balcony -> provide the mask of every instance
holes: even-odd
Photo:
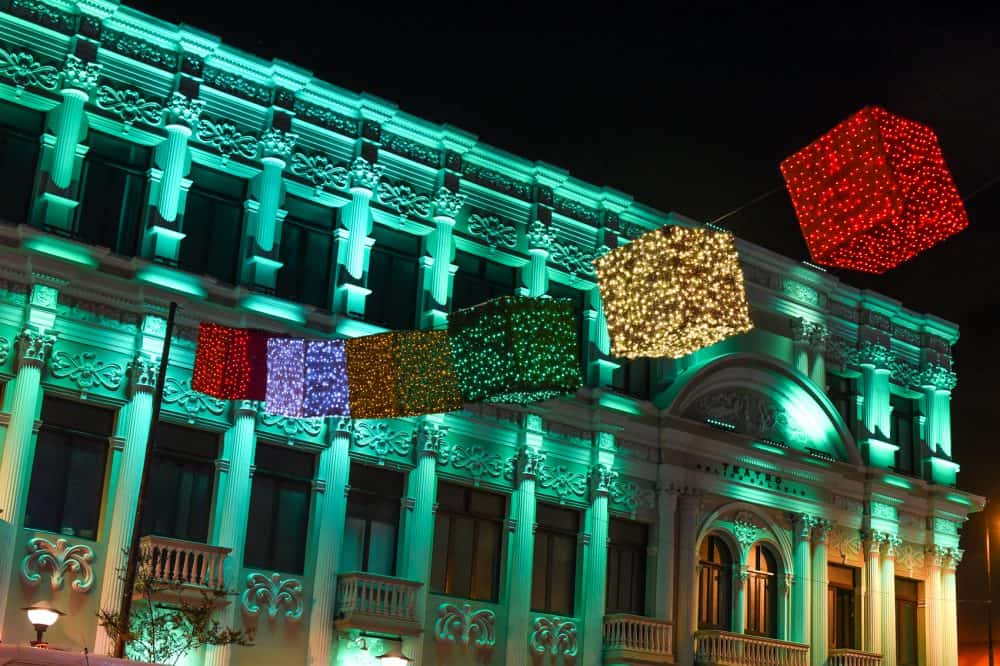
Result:
[[[832,649],[829,654],[829,666],[880,666],[882,662],[882,656],[878,654],[869,653],[858,650],[850,649]]]
[[[423,631],[417,616],[417,600],[423,583],[364,572],[350,572],[339,575],[337,589],[337,609],[335,625],[338,630],[357,629],[367,631],[385,632],[402,635],[417,635]]]
[[[150,568],[153,578],[171,588],[157,595],[158,600],[168,601],[179,596],[194,596],[203,592],[210,592],[227,589],[223,573],[223,564],[232,549],[164,537],[150,535],[142,538],[140,542],[143,566]],[[223,606],[229,602],[219,600]]]
[[[705,666],[807,666],[809,661],[809,645],[781,641],[774,639],[713,630],[696,632],[695,637],[695,663]]]
[[[670,623],[662,620],[627,614],[614,614],[605,616],[603,630],[604,654],[605,663],[654,664],[668,664],[673,662],[672,627]]]

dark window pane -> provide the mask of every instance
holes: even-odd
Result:
[[[39,153],[40,139],[43,126],[43,114],[18,105],[0,103],[0,171],[3,175],[3,187],[0,187],[0,222],[12,224],[27,223],[29,208]]]
[[[330,308],[329,296],[331,273],[333,262],[333,209],[289,197],[285,204],[289,212],[282,226],[279,260],[284,264],[277,274],[277,294],[282,297],[323,308]]]
[[[393,575],[395,571],[395,556],[403,483],[403,475],[395,471],[352,463],[350,471],[347,510],[347,524],[345,530],[345,549],[341,561],[341,571],[358,570],[387,575]]]
[[[455,263],[458,267],[454,280],[452,303],[453,310],[474,306],[499,296],[513,294],[517,284],[516,269],[465,252],[457,251],[455,257]]]
[[[310,505],[315,459],[312,454],[259,443],[255,453],[250,509],[248,518],[244,562],[248,566],[296,574],[303,574],[308,532]]]
[[[495,601],[498,597],[499,562],[501,528],[505,510],[505,499],[501,496],[441,481],[438,491],[438,504],[435,523],[434,559],[431,586],[435,592],[479,600]]]
[[[731,614],[730,602],[732,586],[731,556],[727,545],[715,536],[709,536],[702,541],[700,553],[699,580],[699,610],[698,625],[700,629],[715,629],[728,630],[730,626]]]
[[[536,509],[536,524],[534,561],[535,567],[532,594],[532,610],[568,615],[573,615],[576,577],[577,543],[577,534],[579,527],[579,512],[570,509],[539,503]]]
[[[415,327],[417,306],[419,238],[404,232],[391,230],[376,224],[372,234],[375,240],[371,253],[366,287],[372,292],[366,300],[365,317],[368,321],[393,329],[406,329]]]
[[[182,268],[196,274],[207,274],[229,284],[236,283],[236,271],[240,259],[246,184],[245,180],[196,165],[192,167],[190,178],[194,181],[187,196],[183,224],[185,236],[181,243],[179,263]]]
[[[93,131],[89,138],[89,148],[84,165],[82,199],[77,224],[77,235],[85,242],[106,247],[117,253],[130,256],[136,253],[139,239],[147,176],[151,155],[149,148]]]
[[[609,525],[606,608],[608,613],[617,612],[643,614],[645,609],[645,566],[648,541],[646,525],[634,521],[612,518]]]

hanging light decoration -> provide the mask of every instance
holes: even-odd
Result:
[[[873,273],[882,273],[906,261],[966,227],[969,222],[963,203],[944,160],[937,137],[929,127],[893,114],[879,107],[865,107],[808,146],[782,161],[781,167],[805,240],[815,263]]]
[[[573,304],[570,300],[513,296],[504,296],[473,307],[456,311],[450,315],[448,329],[455,361],[455,366],[464,399],[469,402],[481,401],[524,404],[573,393],[580,387],[579,344]]]
[[[666,226],[643,235],[624,246],[617,248],[594,262],[613,354],[625,358],[648,357],[680,357],[752,328],[743,275],[733,237],[728,233],[676,226]]]
[[[266,405],[269,413],[295,417],[348,416],[349,410],[345,347],[344,340],[307,340],[292,338],[271,338],[268,342],[268,367]]]
[[[453,411],[462,408],[463,402],[453,367],[451,350],[446,331],[396,331],[351,339],[346,342],[347,370],[352,418],[387,418]]]
[[[268,333],[259,330],[234,328],[212,323],[202,323],[199,327],[199,333],[191,384],[193,390],[224,400],[246,399],[251,400],[264,400],[266,395],[267,373],[266,361]]]

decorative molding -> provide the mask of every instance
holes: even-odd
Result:
[[[60,11],[46,3],[39,0],[11,0],[7,10],[11,14],[67,35],[73,35],[77,30],[77,23],[76,18],[73,14]]]
[[[293,107],[295,113],[302,119],[307,120],[321,127],[343,134],[354,137],[359,135],[359,120],[334,112],[325,106],[311,103],[296,98]]]
[[[508,225],[497,215],[477,213],[470,214],[467,220],[467,228],[470,235],[483,239],[492,252],[499,247],[510,249],[516,248],[516,230],[514,226]]]
[[[531,200],[532,190],[531,185],[514,179],[491,169],[467,162],[463,162],[462,172],[465,179],[496,191],[527,201]]]
[[[595,256],[593,252],[589,252],[576,245],[553,241],[551,245],[551,261],[571,274],[579,277],[592,278],[595,274],[593,263]]]
[[[123,33],[110,30],[105,28],[101,32],[101,46],[126,56],[153,66],[173,72],[178,68],[178,55],[174,51],[168,50],[148,42]]]
[[[299,580],[292,578],[282,579],[278,573],[272,573],[269,577],[261,573],[248,573],[246,580],[247,589],[242,594],[242,603],[243,611],[249,616],[259,616],[263,604],[270,620],[274,620],[283,607],[285,618],[291,622],[298,622],[302,617],[304,608],[303,601],[303,585]]]
[[[50,582],[52,590],[61,590],[67,573],[75,576],[70,586],[75,592],[90,592],[94,582],[93,566],[94,552],[90,546],[83,544],[70,545],[66,539],[58,538],[54,544],[43,537],[36,537],[29,540],[27,547],[28,554],[23,558],[21,565],[21,575],[24,582],[30,586],[40,585],[43,572],[47,570],[50,574]]]
[[[8,359],[10,354],[11,346],[9,339],[0,335],[0,366],[4,365]]]
[[[0,48],[0,79],[8,80],[20,91],[30,87],[48,90],[55,90],[58,86],[58,78],[59,72],[56,66],[37,61],[34,55],[27,51],[10,51]]]
[[[287,443],[292,444],[296,438],[303,435],[313,437],[318,436],[322,431],[324,418],[299,418],[282,415],[272,414],[264,411],[261,416],[261,425],[278,429],[287,437]]]
[[[383,458],[391,452],[401,456],[409,456],[412,446],[411,433],[404,431],[391,430],[386,423],[381,421],[374,422],[363,420],[355,422],[353,441],[357,447],[370,449],[378,458]]]
[[[139,91],[131,89],[118,90],[108,85],[101,85],[96,92],[95,104],[99,108],[116,116],[124,123],[126,130],[138,121],[151,125],[158,125],[163,118],[164,105],[158,101],[145,99]]]
[[[194,423],[197,416],[205,411],[217,416],[222,415],[225,410],[226,402],[191,389],[189,380],[179,380],[171,377],[167,377],[164,384],[163,395],[163,403],[168,404],[174,404],[187,414],[189,423]]]
[[[650,510],[655,509],[655,491],[651,488],[642,488],[636,481],[619,477],[610,487],[610,501],[612,505],[622,507],[628,514],[635,514],[640,508]]]
[[[401,136],[387,132],[381,132],[381,147],[388,151],[431,167],[439,167],[441,160],[441,156],[439,151]]]
[[[502,456],[477,445],[465,446],[454,444],[442,448],[439,458],[439,463],[443,465],[447,464],[456,470],[466,471],[472,478],[475,485],[479,485],[484,475],[498,480],[503,474],[504,461]]]
[[[124,375],[124,370],[121,364],[106,362],[97,358],[95,352],[81,352],[71,355],[63,351],[57,351],[52,357],[49,364],[49,369],[53,377],[60,379],[68,379],[77,385],[80,390],[81,397],[85,397],[90,390],[99,386],[111,391],[116,391],[120,388]]]
[[[378,199],[384,204],[403,216],[415,215],[419,217],[427,217],[431,211],[431,201],[428,195],[416,192],[409,184],[401,182],[393,183],[384,179],[379,182],[376,190]]]
[[[484,608],[473,611],[471,605],[467,603],[460,607],[451,603],[443,603],[438,606],[438,618],[435,623],[435,641],[441,643],[452,643],[466,647],[472,647],[486,650],[491,649],[496,645],[495,622],[495,614],[493,610]]]
[[[537,480],[540,488],[553,490],[562,502],[571,494],[580,497],[585,497],[587,489],[587,479],[583,474],[574,472],[562,464],[554,465],[542,464],[539,469]]]
[[[556,617],[546,617],[542,616],[535,619],[528,641],[530,650],[538,654],[548,653],[553,656],[575,657],[578,653],[577,632],[577,625],[574,621]]]
[[[309,155],[301,152],[293,152],[289,168],[290,173],[307,181],[319,192],[331,185],[341,188],[346,187],[348,180],[347,168],[341,165],[334,164],[326,155],[320,154]]]
[[[210,86],[238,97],[264,105],[269,105],[271,101],[271,89],[267,86],[245,78],[224,70],[213,68],[207,68],[204,72],[204,83]]]
[[[563,197],[555,196],[553,200],[553,207],[555,211],[571,218],[597,226],[599,221],[599,214],[594,210],[577,201]]]
[[[253,135],[241,133],[234,124],[227,122],[217,122],[203,117],[198,124],[195,133],[196,138],[201,142],[212,146],[218,150],[224,163],[226,162],[235,154],[247,159],[256,158],[259,139]]]
[[[700,421],[710,418],[725,422],[735,427],[737,432],[785,443],[806,446],[813,445],[807,433],[803,432],[793,424],[786,411],[769,397],[750,389],[740,388],[717,390],[698,398],[685,412],[684,417]]]
[[[732,533],[741,547],[744,551],[750,548],[760,538],[761,528],[756,517],[748,512],[741,511],[734,517],[732,525]]]

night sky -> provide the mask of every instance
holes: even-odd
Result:
[[[1000,356],[992,351],[999,274],[997,218],[1000,213],[1000,26],[1000,14],[980,9],[846,8],[718,7],[645,10],[636,3],[584,5],[558,11],[535,4],[475,3],[458,4],[347,2],[324,4],[303,0],[264,4],[183,0],[124,0],[126,4],[173,22],[189,24],[222,37],[227,43],[260,56],[292,62],[343,88],[379,96],[424,119],[455,125],[506,151],[564,168],[585,181],[616,188],[649,205],[710,222],[765,194],[772,193],[720,222],[742,237],[798,260],[808,256],[777,166],[780,161],[864,105],[876,104],[934,127],[971,217],[969,229],[883,277],[837,272],[845,282],[886,293],[917,311],[930,312],[960,324],[962,337],[955,349],[959,382],[953,401],[954,453],[961,466],[960,487],[1000,499],[1000,466],[993,455],[995,378],[1000,378]],[[983,518],[975,516],[964,529],[965,558],[959,579],[961,640],[983,640],[983,567]]]

